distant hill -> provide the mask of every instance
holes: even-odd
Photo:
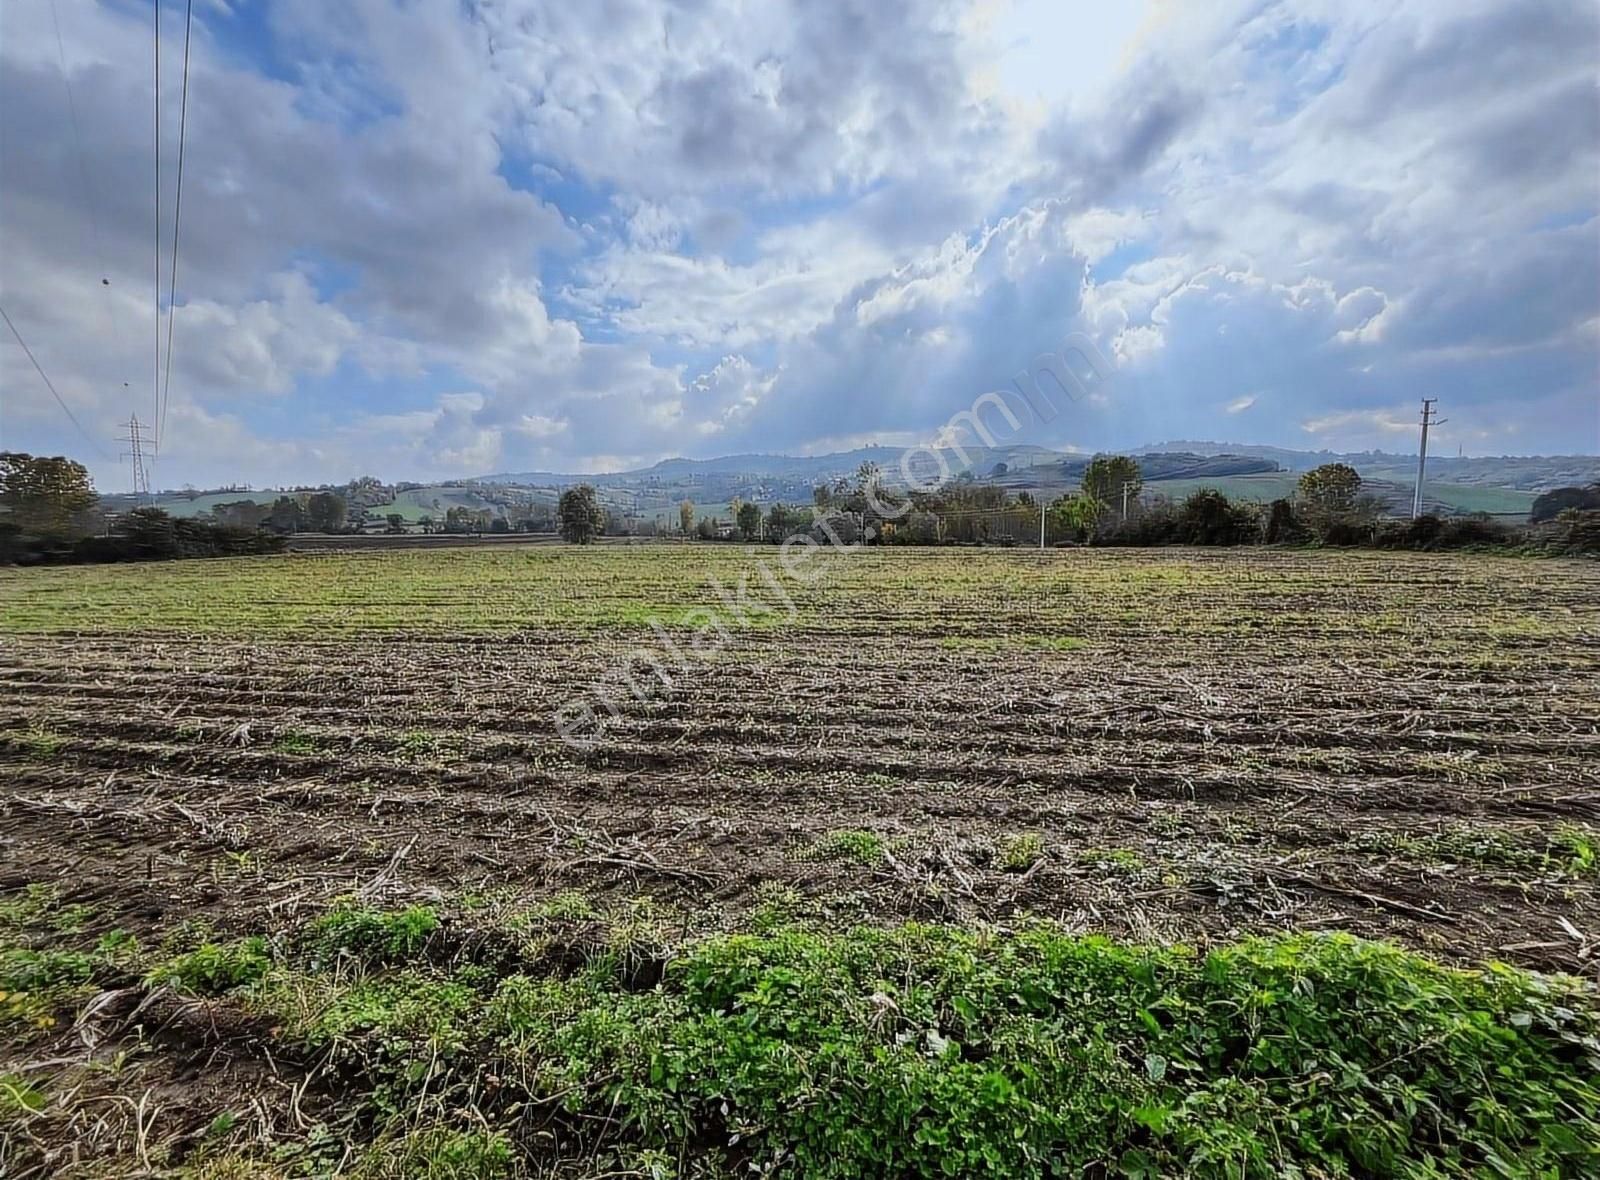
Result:
[[[1430,480],[1463,485],[1479,485],[1511,488],[1538,493],[1556,487],[1581,486],[1600,480],[1600,456],[1547,456],[1458,457],[1432,454],[1427,461]],[[1342,453],[1327,451],[1301,451],[1269,446],[1184,440],[1165,443],[1131,452],[1139,455],[1159,451],[1182,451],[1202,455],[1247,455],[1273,460],[1289,471],[1301,472],[1329,462],[1344,462],[1356,468],[1364,478],[1408,483],[1414,480],[1418,456],[1377,451]]]
[[[904,447],[872,446],[814,456],[749,453],[706,459],[671,458],[639,469],[606,473],[519,472],[405,488],[388,503],[365,501],[375,517],[395,513],[412,522],[426,515],[439,519],[453,505],[504,516],[517,505],[553,505],[561,488],[580,483],[594,484],[605,507],[668,522],[676,519],[678,503],[690,499],[702,515],[725,515],[732,500],[809,504],[814,486],[852,477],[864,463],[876,464],[890,484],[898,483]],[[1202,487],[1214,487],[1232,496],[1266,501],[1293,493],[1298,474],[1324,463],[1347,462],[1361,473],[1370,491],[1399,512],[1409,508],[1416,457],[1382,452],[1339,453],[1250,444],[1183,440],[1135,449],[1149,491],[1176,499]],[[1539,491],[1600,481],[1600,456],[1455,458],[1430,456],[1425,501],[1441,513],[1489,512],[1510,517],[1525,515]],[[1092,456],[1031,445],[966,448],[973,479],[1051,496],[1075,490]],[[243,500],[271,503],[282,491],[188,491],[159,493],[154,504],[178,516],[210,512],[219,503]],[[133,507],[131,496],[105,496],[107,508]],[[923,453],[919,462],[931,471],[931,462]]]

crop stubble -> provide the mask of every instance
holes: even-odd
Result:
[[[708,575],[730,586],[775,552],[688,546],[323,555],[158,567],[0,573],[0,889],[51,881],[103,923],[147,934],[198,917],[222,932],[257,930],[317,912],[339,895],[512,910],[572,890],[616,906],[646,898],[686,930],[741,928],[776,897],[799,918],[823,921],[1002,920],[1028,912],[1123,936],[1196,941],[1288,929],[1351,929],[1465,963],[1497,958],[1540,969],[1595,975],[1600,898],[1578,855],[1600,815],[1600,573],[1592,564],[1487,558],[1259,552],[872,552],[836,559],[821,583],[792,587],[796,619],[762,616],[646,702],[627,701],[602,746],[580,753],[559,741],[551,716],[635,647],[661,652],[650,618],[685,640],[690,608],[717,603]],[[866,846],[835,835],[870,831]]]

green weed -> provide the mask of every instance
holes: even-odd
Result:
[[[278,753],[301,756],[312,755],[322,752],[323,748],[320,738],[316,735],[301,731],[292,730],[279,735],[273,742],[271,748]]]
[[[324,958],[330,959],[342,953],[369,963],[402,962],[415,956],[440,925],[439,915],[432,907],[414,906],[400,911],[386,912],[360,906],[342,906],[314,921],[307,934],[314,951]]]
[[[266,940],[258,935],[223,944],[208,943],[159,965],[149,975],[151,984],[174,984],[187,991],[202,995],[217,995],[258,982],[271,968],[272,960]]]
[[[1044,853],[1044,844],[1042,839],[1037,833],[1024,833],[1008,837],[1000,848],[999,862],[1001,869],[1010,872],[1018,872],[1030,868]]]
[[[10,731],[3,735],[10,745],[31,761],[46,762],[55,759],[68,739],[64,736],[36,722],[23,729]]]
[[[873,866],[883,862],[887,851],[887,845],[882,837],[870,831],[845,829],[827,832],[812,843],[806,854],[809,859],[829,861],[848,861],[868,866]]]

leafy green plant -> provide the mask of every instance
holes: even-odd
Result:
[[[218,995],[260,981],[272,967],[272,960],[266,939],[258,935],[223,944],[205,943],[194,950],[177,956],[157,966],[149,975],[151,984],[172,984],[200,995]]]
[[[1558,826],[1550,840],[1550,852],[1568,875],[1576,877],[1588,877],[1600,874],[1600,849],[1595,836],[1590,830],[1573,823],[1565,823]]]
[[[482,1023],[513,1073],[575,1114],[612,1118],[642,1145],[667,1150],[731,1130],[755,1158],[785,1158],[796,1174],[825,1177],[974,1175],[1023,1177],[1121,1170],[1128,1175],[1469,1175],[1499,1159],[1509,1174],[1577,1174],[1595,1162],[1600,1135],[1599,1046],[1595,1008],[1578,987],[1498,968],[1478,974],[1440,968],[1404,951],[1337,936],[1243,943],[1207,954],[1126,947],[1041,927],[998,938],[933,927],[828,935],[797,932],[711,939],[672,964],[659,990],[628,994],[601,977],[506,980]]]
[[[63,984],[86,983],[94,974],[95,960],[89,953],[69,950],[34,950],[22,948],[7,948],[0,951],[0,989],[7,991],[37,991]]]
[[[415,956],[439,927],[440,917],[432,907],[414,906],[399,911],[385,912],[362,906],[342,906],[316,920],[310,927],[309,936],[313,948],[323,956],[330,957],[343,953],[370,963],[400,962]]]

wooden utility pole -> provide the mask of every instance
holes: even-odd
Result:
[[[1434,416],[1437,399],[1425,398],[1422,403],[1420,448],[1412,514],[1412,519],[1418,518],[1422,513],[1423,495],[1428,439],[1430,426],[1440,424],[1445,421]]]

